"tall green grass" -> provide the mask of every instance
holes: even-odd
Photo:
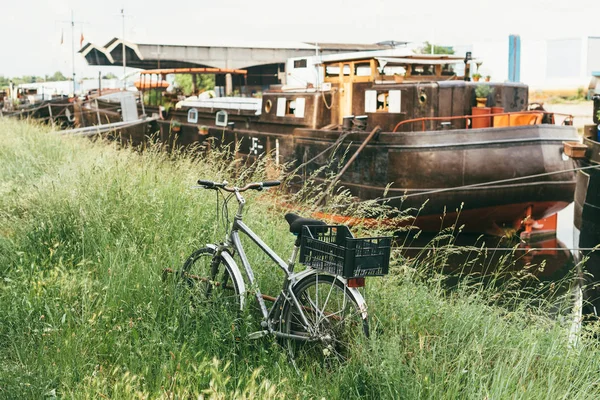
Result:
[[[546,303],[533,303],[519,297],[509,308],[495,300],[498,290],[489,293],[470,283],[448,292],[437,274],[425,273],[429,265],[415,265],[396,256],[389,277],[369,280],[366,293],[373,335],[367,344],[357,348],[345,365],[302,363],[297,370],[289,362],[287,354],[271,337],[249,342],[243,334],[258,328],[251,312],[244,314],[242,323],[233,325],[228,315],[217,308],[195,304],[161,276],[165,267],[178,268],[194,249],[223,236],[213,191],[189,190],[197,179],[251,179],[265,173],[264,165],[249,170],[219,153],[202,156],[197,152],[162,152],[159,146],[150,146],[144,152],[119,148],[114,143],[51,135],[45,127],[0,119],[0,398],[294,398],[386,398],[467,399],[542,398],[591,399],[600,397],[600,354],[593,325],[585,329],[576,347],[568,344],[568,324],[552,317]],[[288,255],[294,241],[271,194],[249,194],[247,221],[278,253]],[[263,292],[275,294],[282,274],[264,257],[253,251],[248,254],[257,271]]]

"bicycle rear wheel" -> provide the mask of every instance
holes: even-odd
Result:
[[[341,281],[330,275],[317,273],[309,276],[300,281],[292,290],[298,301],[310,325],[308,332],[303,325],[298,309],[289,302],[285,304],[280,325],[282,332],[302,336],[314,336],[309,332],[313,330],[315,340],[306,342],[298,340],[288,340],[288,347],[295,357],[302,354],[312,358],[332,358],[344,361],[350,357],[351,347],[368,338],[369,334],[368,319],[361,312],[355,298]]]
[[[194,298],[201,302],[206,302],[217,303],[230,310],[237,311],[241,310],[241,291],[240,284],[235,278],[233,272],[233,267],[222,257],[214,258],[215,250],[210,247],[204,247],[191,254],[186,260],[182,268],[181,277],[191,290]]]

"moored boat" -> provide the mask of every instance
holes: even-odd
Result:
[[[221,144],[237,143],[241,155],[253,157],[272,151],[277,162],[293,162],[309,175],[328,162],[332,145],[339,142],[350,147],[349,154],[355,153],[362,146],[360,153],[340,178],[340,183],[361,199],[385,198],[397,208],[421,208],[415,224],[425,230],[438,230],[445,224],[464,223],[467,231],[497,233],[504,227],[520,229],[524,221],[544,218],[560,210],[573,200],[575,184],[572,160],[562,154],[562,142],[577,140],[577,130],[571,125],[572,117],[538,111],[528,111],[528,86],[518,83],[477,83],[469,81],[470,58],[400,54],[396,51],[376,51],[294,59],[288,62],[288,86],[272,88],[259,99],[244,91],[245,71],[211,70],[217,77],[217,86],[223,94],[233,93],[237,82],[244,97],[214,97],[198,95],[178,101],[176,107],[166,110],[161,108],[162,94],[156,104],[145,104],[146,113],[158,113],[164,119],[157,121],[164,141],[176,139],[181,145],[210,138]],[[167,72],[163,70],[142,71],[141,88],[152,75],[162,82]],[[464,75],[460,77],[457,66],[464,66]],[[476,98],[483,102],[484,107],[476,107]],[[153,99],[149,92],[144,98]]]

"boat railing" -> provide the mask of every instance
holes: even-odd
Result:
[[[465,120],[469,126],[472,119],[484,118],[507,117],[507,122],[502,126],[515,126],[518,124],[512,125],[511,124],[515,118],[526,115],[537,116],[550,116],[553,124],[554,122],[554,116],[565,117],[561,125],[573,125],[574,116],[570,114],[559,113],[539,110],[534,110],[530,111],[523,111],[513,112],[495,113],[457,116],[439,117],[424,117],[404,120],[397,123],[392,132],[397,132],[400,127],[407,124],[411,124],[419,122],[421,123],[421,131],[426,131],[426,122],[433,121],[439,121],[446,122],[456,120]],[[536,125],[541,123],[542,118],[530,119],[533,122],[525,125]]]
[[[208,108],[212,109],[217,108],[231,110],[235,110],[239,112],[243,110],[248,111],[253,111],[259,114],[262,103],[262,99],[258,98],[228,97],[217,97],[205,99],[191,98],[181,101],[176,104],[176,109],[179,109],[183,107],[189,107]]]

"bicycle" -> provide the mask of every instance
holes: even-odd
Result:
[[[250,334],[249,339],[256,339],[268,335],[272,335],[290,344],[289,349],[297,347],[292,343],[310,343],[323,354],[345,359],[350,345],[362,335],[368,338],[369,328],[366,302],[357,288],[364,286],[366,276],[382,276],[388,271],[391,237],[354,239],[346,226],[327,225],[319,220],[303,218],[294,214],[286,214],[285,218],[296,238],[290,260],[286,262],[270,248],[243,221],[244,198],[241,194],[248,190],[259,190],[280,185],[278,181],[249,183],[243,187],[228,186],[227,182],[218,183],[199,179],[197,188],[212,189],[223,197],[223,212],[227,213],[227,203],[234,196],[238,203],[238,208],[230,228],[227,232],[225,241],[219,244],[210,244],[193,252],[186,260],[178,276],[193,287],[201,298],[219,301],[236,312],[243,311],[248,292],[247,287],[251,287],[262,314],[261,330]],[[276,298],[261,294],[240,238],[240,233],[246,234],[284,273],[284,279],[280,293]],[[299,272],[294,272],[297,256],[307,268]],[[237,253],[245,274],[245,279],[234,258]],[[269,309],[264,300],[270,300],[274,303]],[[227,199],[223,192],[229,193]]]

